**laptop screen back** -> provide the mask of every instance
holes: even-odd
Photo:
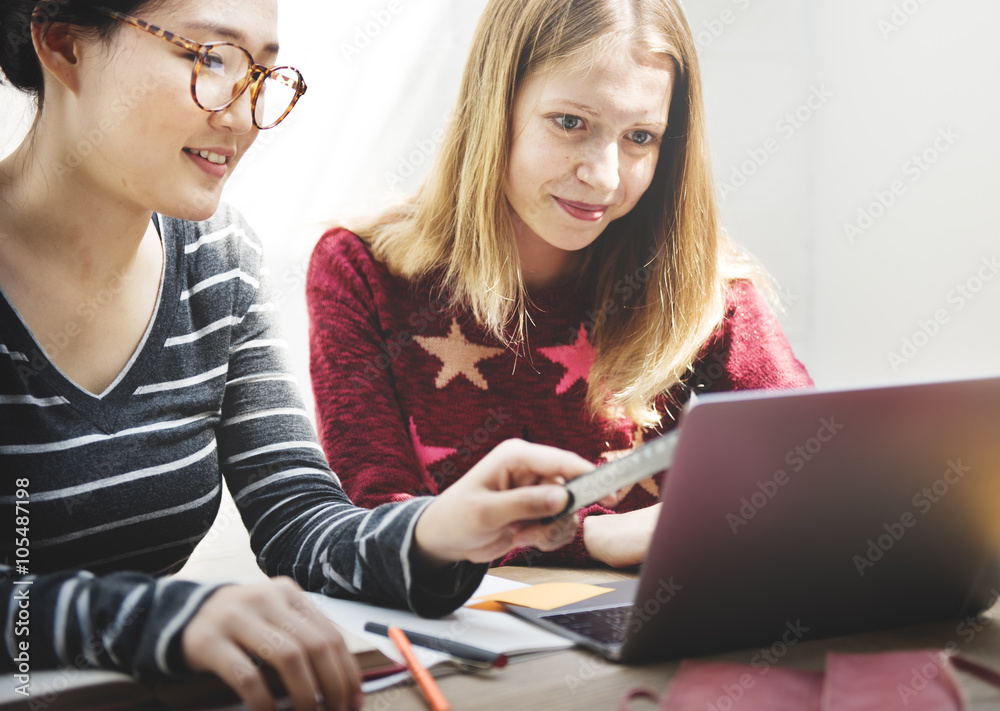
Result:
[[[625,660],[694,656],[963,615],[987,607],[997,594],[1000,557],[1000,379],[827,392],[737,393],[704,396],[682,416],[683,433],[662,493],[663,510],[642,575],[629,637],[622,654]]]

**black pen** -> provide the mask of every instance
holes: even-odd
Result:
[[[403,632],[412,644],[444,652],[462,661],[467,661],[477,666],[500,668],[505,667],[508,661],[506,655],[495,653],[465,644],[403,629]],[[373,622],[367,622],[363,628],[367,631],[388,637],[388,626]]]

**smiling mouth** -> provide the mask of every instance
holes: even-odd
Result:
[[[600,221],[604,216],[608,209],[608,205],[598,205],[566,200],[561,198],[556,197],[555,200],[570,216],[583,221],[592,222]]]
[[[228,159],[227,157],[210,151],[202,150],[198,151],[184,147],[184,151],[192,155],[198,156],[216,165],[223,165],[227,163]]]

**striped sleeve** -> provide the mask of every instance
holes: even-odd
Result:
[[[428,617],[451,613],[471,595],[484,575],[487,566],[462,563],[444,571],[421,571],[415,565],[414,527],[420,515],[432,499],[419,498],[370,510],[354,507],[329,467],[295,383],[286,365],[288,345],[277,332],[278,311],[267,295],[266,272],[255,287],[248,279],[241,286],[245,301],[237,307],[238,324],[233,330],[225,396],[218,431],[219,455],[223,472],[248,531],[259,566],[269,575],[289,575],[307,590],[334,596],[359,598],[389,605],[404,606]],[[259,251],[243,249],[241,271],[259,275]]]
[[[114,669],[128,673],[144,682],[185,674],[181,644],[181,632],[206,598],[219,587],[125,572],[96,576],[84,571],[70,571],[38,576],[17,576],[9,566],[0,566],[0,594],[7,604],[4,614],[4,654],[0,659],[0,666],[14,671],[62,667]]]

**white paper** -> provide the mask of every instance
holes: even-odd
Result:
[[[495,653],[508,655],[510,662],[516,662],[518,654],[533,652],[552,652],[573,647],[572,642],[507,613],[460,608],[450,615],[436,619],[427,619],[410,612],[314,594],[310,594],[311,600],[321,611],[340,626],[370,642],[386,655],[399,663],[403,663],[402,657],[392,641],[381,635],[367,632],[363,629],[367,622],[375,622],[465,643]],[[528,586],[524,584],[487,575],[472,598]],[[414,645],[414,650],[422,664],[428,668],[450,659],[448,655]]]

